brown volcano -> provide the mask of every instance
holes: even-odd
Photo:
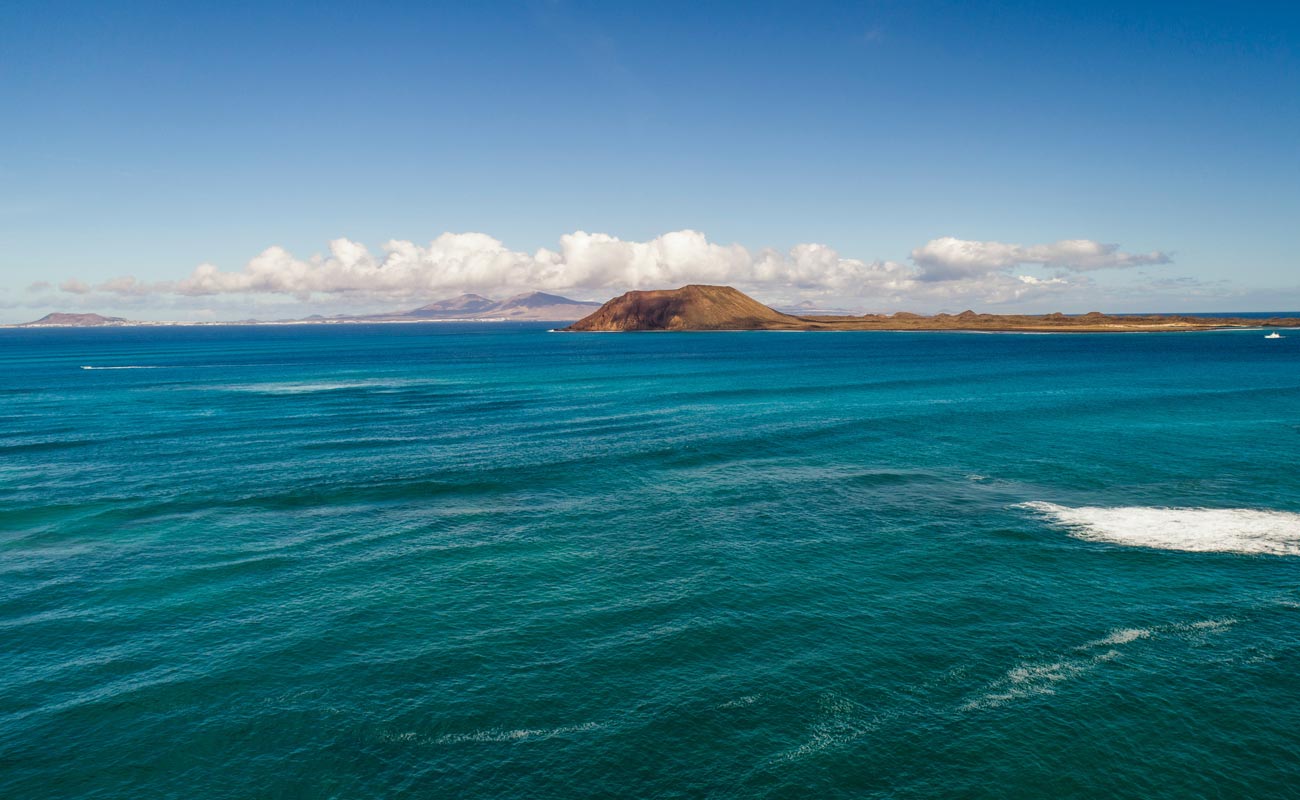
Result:
[[[89,327],[119,324],[128,322],[124,318],[104,316],[94,313],[78,313],[54,312],[47,315],[38,320],[21,324],[25,327],[47,326],[54,327]]]
[[[703,285],[689,285],[675,290],[632,291],[607,302],[593,313],[565,329],[571,331],[673,331],[696,330],[748,330],[798,328],[807,325],[800,318],[775,311],[732,287]]]

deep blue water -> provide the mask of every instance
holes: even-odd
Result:
[[[0,331],[0,796],[7,798],[445,798],[1296,797],[1300,768],[1300,336],[1266,342],[1259,333],[1011,335],[875,333],[551,334],[539,326],[501,324]]]

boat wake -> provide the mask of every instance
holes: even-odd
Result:
[[[1068,507],[1046,502],[1028,502],[1017,506],[1036,512],[1080,539],[1131,546],[1194,552],[1221,552],[1276,555],[1300,555],[1300,514],[1273,510],[1139,507]]]

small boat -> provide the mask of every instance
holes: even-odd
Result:
[[[1278,339],[1285,338],[1280,334],[1276,332],[1272,332],[1263,338],[1270,339]]]

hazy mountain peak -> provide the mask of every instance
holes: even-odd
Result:
[[[601,304],[587,301],[581,301],[539,291],[532,291],[515,295],[501,302],[498,307],[502,309],[511,308],[535,308],[559,305],[568,305],[597,307]]]
[[[497,305],[497,301],[477,294],[466,293],[453,298],[437,301],[418,308],[408,313],[417,314],[424,312],[464,312],[475,313],[489,310]]]

